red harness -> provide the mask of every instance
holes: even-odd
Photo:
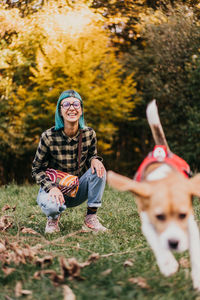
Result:
[[[186,161],[181,158],[175,154],[167,150],[166,146],[160,145],[156,145],[153,150],[153,151],[148,154],[148,155],[143,161],[139,167],[136,173],[134,178],[136,181],[140,181],[143,179],[143,175],[145,170],[150,164],[158,162],[163,162],[171,166],[175,169],[183,174],[184,174],[184,176],[188,178],[191,174],[190,168]]]

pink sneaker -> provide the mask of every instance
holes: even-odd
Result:
[[[60,232],[60,229],[58,224],[59,218],[55,219],[48,219],[46,225],[45,229],[45,233],[51,234],[52,233]]]
[[[84,219],[85,226],[83,226],[83,229],[85,229],[97,232],[104,232],[108,230],[108,229],[101,224],[98,219],[96,214],[88,214],[90,215],[86,215],[85,220]]]

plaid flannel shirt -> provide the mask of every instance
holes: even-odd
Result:
[[[47,168],[51,168],[72,174],[80,177],[80,176],[84,174],[91,165],[91,161],[94,157],[102,161],[101,157],[97,156],[97,148],[96,146],[97,142],[96,135],[95,131],[91,128],[87,127],[84,129],[82,129],[82,142],[81,151],[80,168],[80,172],[78,175],[78,145],[80,129],[75,136],[71,138],[66,135],[63,130],[56,130],[53,127],[42,133],[41,137],[32,166],[32,176],[41,187],[47,192],[53,187],[57,186],[56,183],[53,183],[46,174],[45,172]]]

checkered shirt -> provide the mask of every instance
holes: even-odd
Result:
[[[47,168],[51,168],[79,176],[83,175],[91,165],[91,161],[93,158],[97,158],[102,161],[101,157],[97,156],[97,148],[96,146],[97,142],[96,135],[95,131],[91,128],[87,127],[84,129],[82,129],[82,144],[81,149],[80,168],[80,172],[78,175],[78,145],[80,129],[75,136],[71,138],[66,135],[63,130],[56,130],[53,127],[42,133],[41,137],[32,166],[32,175],[35,180],[47,193],[53,187],[57,186],[56,183],[53,183],[46,174],[45,172]]]

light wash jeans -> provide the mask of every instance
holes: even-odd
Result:
[[[51,200],[48,200],[48,194],[40,187],[39,194],[38,192],[37,202],[46,216],[51,219],[55,219],[68,207],[74,207],[79,205],[88,199],[88,207],[100,207],[106,181],[106,174],[103,178],[99,178],[96,173],[96,171],[93,175],[90,168],[80,177],[79,182],[79,188],[75,198],[73,198],[68,196],[64,196],[65,200],[65,203],[61,205],[56,203],[56,201],[52,202]]]

